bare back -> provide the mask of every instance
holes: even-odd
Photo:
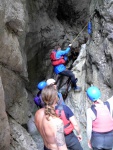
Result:
[[[39,110],[38,110],[35,115],[35,122],[36,126],[42,137],[44,142],[44,144],[48,149],[55,150],[67,150],[65,143],[63,128],[64,127],[63,124],[62,120],[56,117],[49,117],[49,121],[47,120],[45,115],[44,112],[44,108],[43,108]]]

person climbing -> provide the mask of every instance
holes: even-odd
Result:
[[[66,54],[67,55],[70,51],[70,47],[73,45],[71,44],[70,43],[66,50],[61,50],[61,47],[60,46],[56,46],[54,52],[55,50],[54,55],[54,56],[52,59],[50,55],[50,57],[52,62],[53,68],[54,66],[54,71],[55,73],[60,75],[69,77],[70,78],[72,83],[74,87],[74,90],[80,92],[81,91],[81,87],[78,87],[76,83],[77,82],[77,78],[75,78],[75,76],[71,70],[66,69],[66,66],[64,65],[67,58]],[[53,66],[53,62],[59,61],[57,60],[61,60],[61,62],[57,63],[54,65]],[[63,61],[64,59],[64,63]]]
[[[63,122],[64,124],[64,132],[66,145],[69,150],[83,150],[83,148],[81,146],[80,142],[82,139],[82,137],[80,133],[80,129],[73,113],[69,107],[65,105],[56,105],[55,107],[56,113]],[[77,136],[75,135],[73,131],[75,128],[77,135]]]
[[[113,144],[113,118],[112,114],[113,110],[113,96],[110,98],[105,102],[104,103],[101,99],[100,101],[101,94],[100,90],[96,87],[94,86],[92,86],[88,88],[86,92],[88,97],[93,103],[93,104],[90,109],[89,107],[87,110],[87,128],[88,144],[89,148],[92,148],[94,150],[112,150]]]
[[[37,106],[37,107],[42,108],[44,107],[44,103],[41,96],[41,93],[44,87],[45,88],[47,85],[48,84],[44,81],[42,81],[38,83],[37,86],[37,87],[39,91],[37,94],[37,95],[34,99],[34,101]]]
[[[47,86],[52,85],[53,85],[54,88],[57,89],[57,84],[55,80],[51,78],[46,81],[47,85]],[[58,105],[62,104],[65,105],[65,102],[64,102],[62,94],[59,92],[58,91],[58,96],[59,100],[58,101]]]
[[[63,121],[58,117],[57,116],[55,112],[55,106],[58,100],[58,97],[57,90],[50,85],[51,86],[46,86],[42,91],[41,96],[42,94],[42,98],[45,104],[45,107],[38,110],[35,115],[35,124],[43,139],[44,145],[44,150],[67,150],[67,148],[65,142],[63,125]]]

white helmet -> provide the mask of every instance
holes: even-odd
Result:
[[[56,81],[55,80],[51,78],[52,79],[48,79],[47,82],[46,80],[47,86],[55,83]]]

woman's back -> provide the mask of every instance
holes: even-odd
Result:
[[[35,116],[35,122],[38,129],[43,139],[44,143],[44,145],[48,148],[52,150],[67,150],[66,146],[65,145],[65,140],[63,136],[62,138],[63,126],[64,128],[62,120],[56,117],[49,117],[49,119],[48,121],[44,113],[44,108],[43,108],[39,110],[38,110]]]

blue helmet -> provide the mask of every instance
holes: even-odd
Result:
[[[97,87],[93,86],[92,86],[88,88],[86,92],[89,99],[94,102],[94,101],[98,100],[101,96],[101,92],[100,91]]]
[[[41,90],[45,87],[46,87],[47,83],[44,81],[40,81],[42,82],[38,83],[37,87],[40,91]]]

